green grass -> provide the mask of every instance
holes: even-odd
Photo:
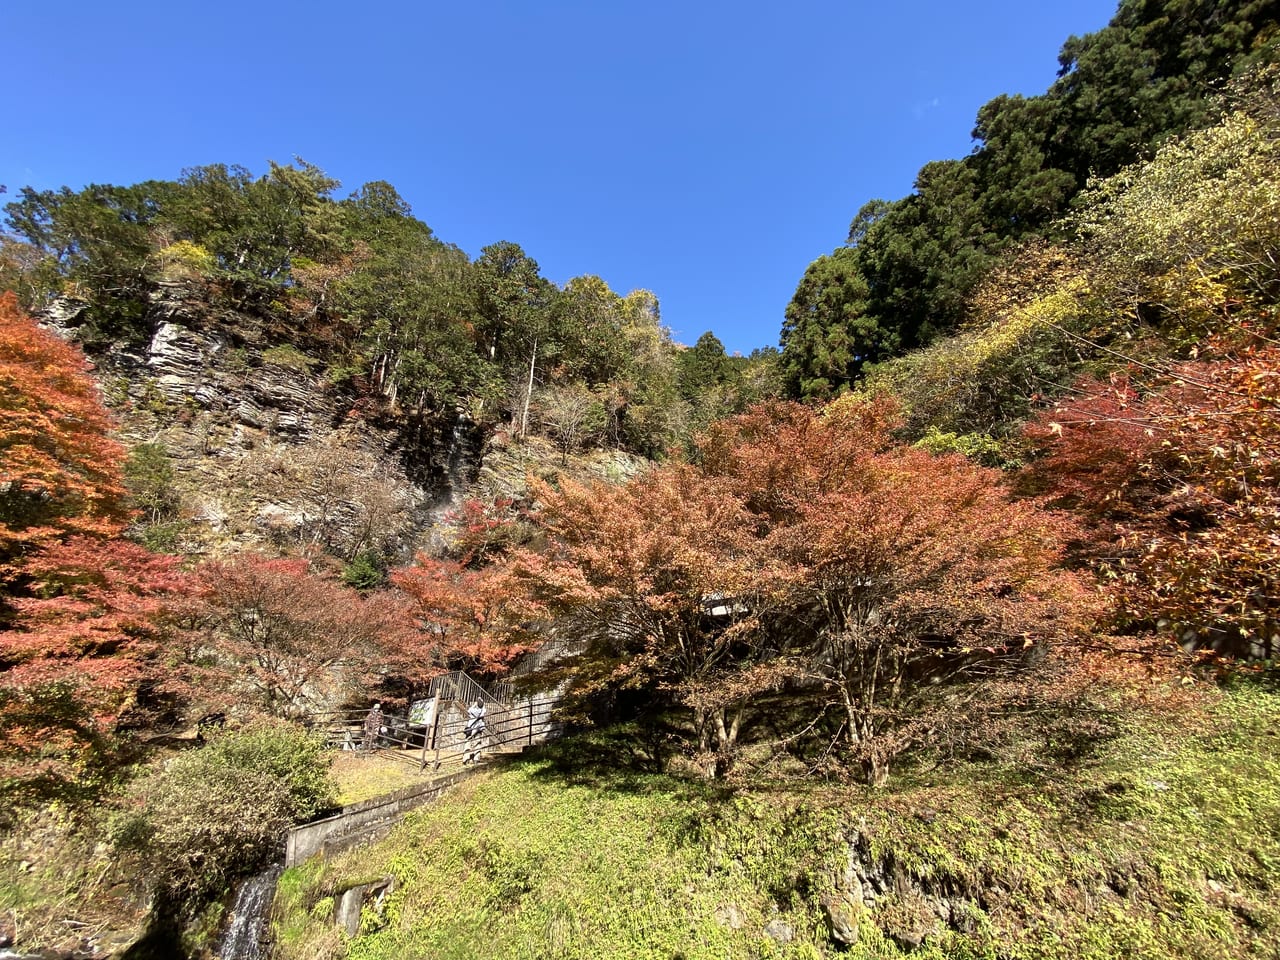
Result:
[[[430,776],[419,770],[415,764],[377,754],[366,754],[362,752],[337,752],[331,767],[331,773],[338,789],[337,803],[346,806],[392,793],[401,789],[427,782]]]
[[[1280,698],[1246,687],[1227,694],[1204,714],[1131,720],[1119,735],[1066,767],[967,763],[904,776],[888,789],[783,785],[731,792],[654,772],[627,729],[598,732],[465,782],[435,806],[417,812],[380,844],[286,873],[280,893],[280,949],[285,958],[349,957],[358,960],[429,958],[785,958],[901,956],[893,938],[913,929],[933,931],[914,957],[1016,959],[1138,957],[1214,958],[1275,957],[1280,951],[1280,913],[1273,904],[1280,885]],[[861,916],[859,943],[842,954],[829,940],[819,904],[845,870],[851,844],[892,883]],[[332,899],[350,886],[391,874],[399,884],[379,913],[366,909],[361,935],[348,942],[331,929]],[[789,923],[795,938],[784,946],[762,933],[771,918]],[[941,896],[952,905],[953,924],[936,921],[929,903]]]

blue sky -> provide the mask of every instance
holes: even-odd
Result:
[[[303,157],[344,182],[341,196],[370,180],[389,180],[439,236],[475,256],[486,243],[512,239],[558,284],[586,272],[602,276],[618,293],[645,287],[659,296],[664,320],[686,344],[712,329],[731,352],[777,343],[784,308],[808,262],[842,242],[853,214],[869,198],[903,196],[922,163],[967,154],[976,109],[998,93],[1040,94],[1053,80],[1062,41],[1106,25],[1115,0],[974,0],[968,3],[915,0],[680,2],[661,0],[307,3],[60,2],[12,0],[1,13],[9,91],[0,146],[0,184],[41,188],[176,178],[183,167],[214,162],[239,163],[260,174],[268,162]]]

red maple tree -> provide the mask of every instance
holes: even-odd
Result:
[[[732,763],[742,725],[754,696],[777,682],[776,664],[767,664],[774,640],[759,629],[761,619],[782,593],[785,574],[761,547],[756,522],[727,484],[689,464],[675,463],[656,467],[624,484],[534,483],[532,494],[543,506],[538,518],[551,539],[545,550],[520,552],[515,563],[526,586],[558,621],[557,631],[574,638],[581,648],[570,670],[577,694],[588,696],[600,689],[647,689],[670,696],[691,711],[703,770],[723,775]]]
[[[183,586],[174,561],[117,538],[129,516],[122,474],[123,448],[108,435],[111,425],[81,351],[43,330],[21,312],[11,294],[0,296],[0,570],[4,575],[0,667],[0,774],[6,789],[21,792],[71,783],[93,766],[111,762],[126,727],[144,720],[150,701],[173,691],[164,612]]]
[[[0,294],[0,572],[11,577],[23,554],[73,534],[116,535],[128,517],[127,492],[122,479],[123,448],[109,434],[113,423],[102,405],[82,352],[46,331],[21,312],[12,293]]]
[[[531,648],[524,627],[531,606],[511,578],[511,569],[503,558],[477,568],[468,567],[469,555],[460,560],[440,559],[420,553],[412,564],[391,572],[391,583],[408,598],[424,646],[433,650],[437,664],[493,676],[505,674],[518,656]]]
[[[1074,634],[1088,610],[1083,579],[1057,568],[1070,524],[1037,503],[1012,497],[997,474],[957,456],[941,457],[900,445],[891,434],[896,412],[891,403],[850,399],[819,412],[796,404],[769,404],[714,425],[699,444],[697,464],[667,463],[621,486],[534,485],[548,546],[517,558],[531,588],[556,618],[556,629],[584,642],[569,672],[581,688],[632,687],[667,693],[692,710],[700,750],[716,754],[703,768],[718,775],[731,768],[743,717],[764,692],[785,687],[820,714],[837,709],[836,740],[872,783],[884,782],[891,760],[944,722],[960,724],[992,690],[988,681],[1026,669],[1040,648]]]
[[[1280,561],[1280,348],[1263,343],[1215,359],[1179,364],[1149,377],[1142,395],[1126,385],[1081,382],[1072,396],[1041,416],[1028,431],[1047,451],[1033,469],[1038,482],[1088,517],[1094,545],[1088,554],[1101,571],[1114,601],[1117,627],[1131,633],[1151,633],[1175,642],[1166,648],[1210,649],[1241,658],[1274,657],[1280,640],[1274,572]]]
[[[363,594],[318,571],[304,558],[274,558],[246,552],[224,561],[210,561],[197,569],[194,613],[205,634],[202,643],[212,655],[211,671],[223,675],[225,694],[238,701],[255,703],[262,710],[283,717],[297,716],[343,699],[367,696],[383,668],[428,675],[436,668],[435,654],[412,628],[412,608],[390,590]]]
[[[1086,582],[1058,567],[1071,524],[1033,501],[1012,497],[999,474],[957,455],[937,456],[898,444],[891,433],[897,417],[891,401],[845,398],[819,412],[796,405],[768,405],[716,424],[704,445],[704,469],[729,480],[760,520],[765,553],[790,566],[789,596],[782,617],[772,628],[789,636],[787,652],[796,676],[831,694],[844,716],[840,738],[872,784],[885,781],[893,757],[924,739],[943,723],[938,690],[945,688],[951,713],[962,702],[971,710],[988,696],[987,680],[1018,671],[1040,658],[1031,651],[1075,636],[1088,612]]]
[[[30,591],[10,601],[16,612],[11,629],[0,632],[0,779],[29,788],[42,778],[64,780],[96,764],[110,762],[120,732],[150,721],[153,709],[188,694],[178,645],[170,642],[174,626],[169,616],[187,585],[176,558],[154,554],[126,540],[79,536],[49,545],[23,563]]]

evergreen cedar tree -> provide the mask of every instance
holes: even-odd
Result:
[[[982,700],[982,681],[1024,668],[1036,647],[1073,637],[1088,606],[1083,578],[1057,568],[1071,525],[1031,501],[1010,499],[997,474],[957,456],[940,457],[896,444],[890,433],[897,419],[892,403],[845,400],[821,412],[791,404],[765,405],[715,425],[700,447],[699,464],[663,464],[625,485],[535,485],[550,546],[542,553],[524,552],[516,561],[533,593],[587,648],[570,670],[579,690],[642,688],[666,692],[691,710],[708,772],[722,775],[733,762],[739,734],[759,696],[785,686],[838,709],[841,745],[874,784],[885,781],[892,758],[922,739],[940,720],[938,684],[971,705]]]
[[[970,294],[1011,243],[1033,236],[1061,237],[1060,219],[1090,177],[1108,177],[1151,152],[1165,140],[1211,121],[1220,82],[1276,55],[1266,38],[1276,25],[1274,4],[1266,0],[1226,3],[1221,0],[1125,0],[1106,28],[1082,37],[1072,37],[1061,47],[1059,78],[1039,97],[999,96],[979,109],[973,132],[976,147],[965,159],[929,162],[919,171],[911,194],[897,201],[871,200],[852,220],[846,246],[816,260],[806,271],[787,310],[781,334],[783,375],[793,396],[825,400],[856,378],[864,366],[929,343],[937,334],[952,331],[967,319]]]

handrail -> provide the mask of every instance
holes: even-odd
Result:
[[[438,696],[443,700],[450,700],[470,703],[478,700],[491,704],[500,704],[504,701],[486,689],[469,675],[463,671],[453,671],[436,677],[430,681],[427,692],[427,698]]]
[[[512,704],[496,704],[487,711],[482,736],[470,738],[465,736],[465,719],[456,705],[451,711],[439,700],[432,724],[428,727],[408,723],[407,716],[387,714],[372,742],[367,745],[364,724],[369,712],[361,709],[318,712],[305,718],[309,727],[324,734],[329,747],[352,750],[365,749],[387,752],[389,756],[426,767],[428,752],[434,752],[433,768],[464,761],[468,753],[476,755],[526,746],[561,733],[561,725],[550,717],[560,700],[557,696],[525,699]]]

